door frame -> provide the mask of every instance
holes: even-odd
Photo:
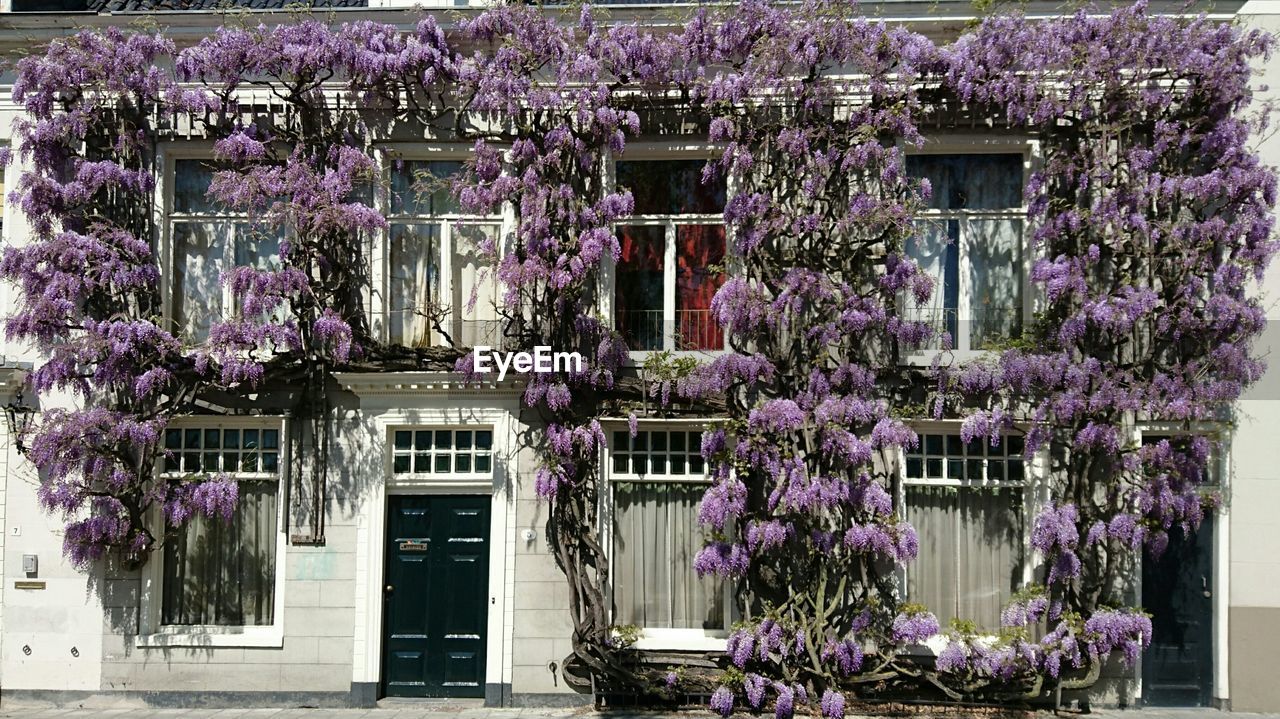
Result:
[[[472,389],[460,398],[449,381],[403,384],[389,373],[363,378],[361,383],[339,381],[361,396],[361,412],[370,440],[357,450],[358,460],[351,463],[374,478],[358,508],[356,535],[356,578],[352,684],[375,687],[374,692],[381,692],[383,642],[383,591],[386,556],[385,539],[390,494],[490,495],[489,564],[485,681],[485,706],[500,706],[510,703],[512,669],[511,656],[514,582],[515,488],[517,473],[519,389]],[[391,470],[391,437],[396,428],[426,427],[491,427],[493,431],[493,474],[492,481],[396,480]],[[429,373],[411,373],[419,378]]]
[[[1217,476],[1217,487],[1229,511],[1216,514],[1213,526],[1211,606],[1211,621],[1213,676],[1210,704],[1212,708],[1223,710],[1230,707],[1229,680],[1229,650],[1230,534],[1231,463],[1233,428],[1230,424],[1218,422],[1146,422],[1139,425],[1135,431],[1134,442],[1140,444],[1144,434],[1163,436],[1176,435],[1206,435],[1219,443],[1219,451],[1212,463]],[[1135,698],[1140,705],[1144,702],[1142,654],[1134,666]],[[1142,595],[1142,568],[1140,563],[1135,569],[1134,584],[1135,604],[1140,602]],[[1138,558],[1139,563],[1145,560],[1145,553]]]

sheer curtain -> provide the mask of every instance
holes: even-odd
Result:
[[[391,231],[390,263],[389,330],[391,343],[409,347],[425,347],[431,344],[432,329],[429,315],[435,310],[437,304],[433,298],[433,289],[439,285],[438,269],[440,225],[434,224],[393,224]]]
[[[919,308],[919,320],[929,322],[937,332],[949,332],[954,346],[958,339],[957,311],[959,306],[959,221],[952,219],[926,219],[915,222],[917,234],[906,242],[906,252],[920,267],[924,273],[934,278],[934,290],[927,307]],[[934,347],[940,346],[936,341]]]
[[[491,224],[454,224],[452,228],[453,262],[452,267],[452,296],[453,338],[465,346],[485,345],[501,346],[497,311],[498,301],[496,279],[489,258],[500,233],[500,226]]]
[[[924,604],[937,615],[944,628],[955,618],[971,620],[988,629],[999,628],[999,612],[1021,582],[1022,552],[1022,489],[1015,487],[990,488],[923,486],[912,486],[907,488],[907,518],[919,535],[919,555],[908,567],[908,596],[912,602]]]
[[[687,483],[619,483],[614,484],[614,543],[613,547],[615,623],[653,629],[666,628],[724,629],[723,583],[712,578],[699,578],[693,568],[693,559],[704,543],[696,510],[706,485]]]
[[[162,624],[248,626],[273,624],[276,568],[276,511],[278,480],[242,481],[239,486],[239,497],[232,519],[194,517],[165,542]]]
[[[183,222],[174,224],[172,241],[174,254],[173,295],[173,318],[177,330],[196,343],[206,339],[213,320],[223,317],[221,276],[226,267],[226,245],[230,240],[230,224],[214,222]]]
[[[970,277],[971,348],[983,349],[999,341],[1021,335],[1022,281],[1020,248],[1022,231],[1021,219],[970,219],[965,249]]]

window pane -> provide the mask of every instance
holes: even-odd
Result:
[[[274,620],[277,481],[264,482],[241,482],[239,496],[231,522],[196,515],[164,545],[164,566],[162,623],[169,625],[207,625],[240,626],[271,625]]]
[[[176,213],[210,213],[219,211],[219,206],[207,197],[207,192],[212,180],[215,169],[212,163],[206,160],[192,159],[175,160],[174,195],[173,208]]]
[[[665,228],[660,226],[626,226],[618,229],[621,252],[616,268],[615,310],[616,326],[632,350],[659,350],[663,348],[664,273]]]
[[[471,455],[467,454],[460,454],[455,456],[455,471],[459,473],[471,472]]]
[[[476,445],[477,449],[487,450],[491,448],[492,440],[492,432],[486,430],[476,431]]]
[[[402,161],[393,166],[391,188],[391,209],[393,214],[417,216],[427,216],[459,212],[456,203],[450,198],[449,179],[463,170],[461,161]]]
[[[396,431],[394,434],[394,447],[398,450],[406,450],[411,448],[412,436],[409,431]]]
[[[685,160],[619,161],[616,165],[616,183],[618,187],[630,189],[635,201],[635,215],[716,214],[723,212],[726,194],[724,180],[718,177],[710,183],[702,183],[702,173],[707,161],[700,159]]]
[[[200,342],[207,338],[209,329],[214,320],[223,317],[221,275],[225,268],[226,244],[229,240],[230,224],[181,222],[173,224],[173,319],[176,330],[193,342]]]
[[[916,233],[907,239],[905,246],[906,254],[917,262],[923,272],[934,278],[934,291],[929,301],[921,308],[908,307],[909,319],[928,323],[935,330],[935,336],[943,332],[950,333],[953,343],[958,342],[959,270],[959,221],[930,219],[915,222]],[[940,347],[938,337],[931,346]]]
[[[259,431],[255,429],[245,429],[243,432],[243,449],[258,449],[258,439]]]
[[[1015,219],[975,219],[970,221],[965,251],[970,278],[971,298],[969,313],[971,320],[971,334],[970,345],[972,349],[984,349],[1006,340],[1020,336],[1022,324],[1022,279],[1020,250],[1023,221]]]
[[[438,286],[439,239],[440,227],[434,224],[393,224],[391,228],[388,295],[389,309],[388,323],[389,341],[394,344],[410,347],[425,347],[431,344],[431,314],[437,310],[439,304],[433,296],[434,288]]]
[[[234,266],[239,267],[250,267],[261,270],[277,270],[281,267],[280,250],[281,238],[280,234],[268,228],[259,227],[248,223],[235,223],[232,227],[234,235]],[[284,321],[286,309],[283,305],[276,309],[272,318],[278,321]],[[239,296],[235,298],[235,312],[243,314]]]
[[[908,172],[912,177],[927,178],[930,182],[932,191],[929,208],[944,210],[980,210],[1020,208],[1023,186],[1023,158],[1021,154],[961,154],[957,155],[909,155],[906,164]]]
[[[489,472],[491,468],[491,458],[489,454],[477,454],[475,457],[475,472]]]
[[[404,473],[409,472],[410,464],[410,457],[407,455],[396,455],[393,459],[393,472],[398,473]]]
[[[200,429],[187,429],[184,434],[184,448],[200,448],[201,444],[201,439],[202,433]]]
[[[493,248],[500,235],[500,225],[453,224],[452,243],[453,248],[451,296],[448,303],[451,310],[452,338],[462,346],[501,346],[501,328],[497,309],[500,305],[498,285],[490,259],[493,255]]]
[[[713,350],[724,347],[720,328],[711,315],[711,299],[724,282],[725,230],[722,225],[689,225],[677,227],[676,287],[675,306],[677,327],[679,331],[677,349]]]
[[[623,483],[614,484],[614,592],[618,624],[632,624],[646,628],[724,629],[723,583],[714,577],[698,578],[693,568],[693,560],[704,540],[697,518],[698,504],[705,488],[701,485],[673,483]]]

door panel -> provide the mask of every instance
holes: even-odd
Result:
[[[1212,609],[1213,567],[1212,555],[1214,526],[1213,517],[1208,515],[1194,533],[1186,534],[1178,527],[1171,529],[1168,549],[1158,558],[1145,557],[1143,566],[1142,605],[1152,615],[1153,635],[1151,646],[1143,653],[1143,704],[1155,706],[1210,706],[1212,699],[1213,673]]]
[[[389,504],[384,622],[383,694],[387,696],[454,697],[483,697],[484,669],[488,587],[488,561],[489,497],[391,496]]]

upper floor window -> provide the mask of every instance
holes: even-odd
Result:
[[[1022,205],[1024,155],[1020,153],[987,154],[913,155],[907,157],[907,170],[912,176],[927,179],[933,188],[928,208],[917,222],[917,235],[907,242],[907,253],[928,273],[935,277],[935,290],[929,306],[920,309],[919,319],[931,323],[937,333],[949,332],[955,350],[980,350],[992,348],[1021,335],[1023,316],[1023,231],[1025,212]]]
[[[998,629],[1001,609],[1025,580],[1025,525],[1024,516],[1025,472],[1022,436],[1006,436],[997,448],[982,438],[965,443],[958,433],[922,433],[919,446],[905,451],[904,475],[905,517],[919,535],[919,555],[906,569],[908,597],[935,612],[944,628],[954,619],[970,620],[987,629]]]
[[[631,189],[635,202],[634,216],[617,229],[622,254],[615,268],[614,306],[615,324],[632,350],[717,350],[723,347],[723,336],[710,311],[712,297],[724,281],[725,233],[722,217],[727,192],[723,181],[702,182],[703,160],[628,160],[615,163],[616,187]]]
[[[237,312],[230,289],[222,282],[222,274],[236,266],[249,266],[266,270],[280,267],[280,239],[277,233],[251,222],[245,215],[233,213],[206,195],[216,169],[209,161],[196,159],[179,159],[174,162],[172,206],[169,218],[169,234],[173,256],[171,314],[176,330],[191,341],[200,342],[206,340],[212,324]]]
[[[184,481],[188,476],[224,473],[236,479],[239,492],[234,512],[230,520],[195,515],[165,539],[160,616],[160,625],[239,626],[272,626],[276,621],[279,474],[281,446],[280,424],[206,423],[171,426],[165,430],[165,475],[173,481]]]
[[[409,347],[425,347],[451,343],[458,346],[499,345],[498,336],[496,281],[484,255],[500,239],[501,218],[464,216],[450,192],[447,180],[462,171],[461,161],[396,160],[391,169],[389,216],[390,229],[387,246],[387,279],[386,323],[388,343]]]
[[[721,631],[728,627],[728,606],[724,581],[714,577],[698,577],[692,563],[705,541],[698,518],[698,506],[709,484],[701,452],[701,432],[675,428],[647,428],[632,437],[628,431],[613,431],[610,447],[610,487],[612,499],[613,532],[611,536],[615,625],[635,625],[649,632],[667,630]]]

